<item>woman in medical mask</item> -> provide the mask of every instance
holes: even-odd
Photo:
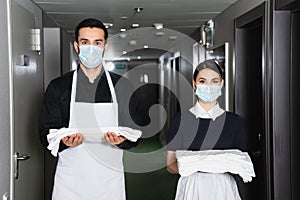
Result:
[[[224,83],[223,70],[214,60],[206,60],[198,65],[194,71],[192,83],[197,100],[196,104],[188,110],[177,115],[173,120],[168,133],[167,160],[167,169],[170,173],[179,174],[176,150],[188,150],[192,151],[209,150],[219,150],[234,149],[245,150],[245,134],[243,121],[241,117],[230,112],[225,112],[218,104],[217,99],[222,95],[221,91]],[[231,200],[240,199],[236,183],[234,177],[228,173],[217,174],[200,172],[197,172],[188,177],[181,177],[178,183],[176,195],[176,200],[186,200],[191,199],[196,200],[200,199],[211,200]]]

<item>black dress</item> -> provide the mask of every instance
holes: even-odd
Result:
[[[168,143],[167,150],[171,151],[182,150],[189,150],[193,151],[206,150],[214,150],[237,149],[244,151],[246,146],[246,141],[244,125],[242,118],[235,114],[229,112],[225,112],[214,120],[211,119],[197,118],[189,111],[177,115],[172,122],[168,135]],[[205,199],[210,200],[216,199],[233,200],[241,200],[236,183],[236,182],[233,176],[227,173],[208,173],[198,172],[185,177],[181,176],[178,182],[177,187],[175,200]]]
[[[189,111],[177,114],[172,122],[168,132],[168,144],[167,148],[169,151],[184,150],[194,150],[192,151],[200,150],[217,149],[221,150],[228,149],[238,149],[244,151],[246,148],[246,136],[243,119],[239,116],[230,112],[225,112],[214,121],[211,119],[197,118]],[[218,124],[220,131],[219,133],[212,133],[218,136],[213,138],[214,141],[210,141],[210,145],[204,144],[203,142],[210,128],[216,126],[213,124]],[[223,124],[222,119],[225,120]]]

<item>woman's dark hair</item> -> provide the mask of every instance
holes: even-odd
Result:
[[[99,28],[103,30],[105,34],[104,37],[106,41],[108,37],[108,32],[104,24],[99,20],[92,18],[87,18],[89,19],[85,19],[79,23],[75,29],[75,38],[78,43],[79,31],[82,28],[88,27],[92,28],[96,27],[94,28]]]
[[[224,70],[220,65],[218,62],[218,61],[211,59],[212,60],[207,60],[199,64],[196,68],[193,74],[193,80],[196,81],[196,79],[199,73],[202,69],[210,69],[218,73],[223,80],[224,78]]]

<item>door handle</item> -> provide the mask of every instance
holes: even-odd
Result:
[[[10,197],[9,193],[4,193],[2,197],[2,200],[9,200],[10,198]]]
[[[22,161],[25,160],[29,159],[31,156],[29,155],[21,155],[23,156],[18,156],[17,159],[18,160]]]
[[[30,158],[32,157],[29,155],[24,154],[24,155],[19,156],[19,153],[17,152],[15,152],[13,156],[14,160],[14,178],[17,179],[18,179],[19,169],[19,161],[24,161],[29,159]]]

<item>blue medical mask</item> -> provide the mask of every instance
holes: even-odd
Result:
[[[217,98],[221,96],[222,92],[221,91],[222,86],[218,85],[196,85],[197,88],[196,89],[195,93],[200,100],[205,103],[211,103],[217,100]]]
[[[102,58],[104,49],[102,47],[98,47],[93,45],[82,45],[84,46],[79,46],[79,58],[83,65],[87,67],[88,68],[95,68],[101,64],[102,62]]]

